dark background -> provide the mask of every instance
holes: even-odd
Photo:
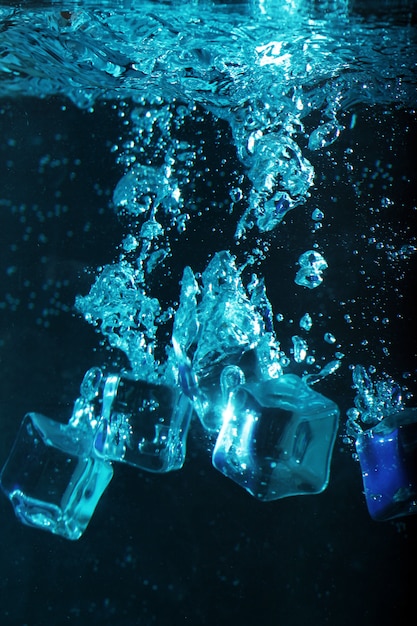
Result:
[[[317,356],[329,360],[336,348],[323,343],[323,332],[332,331],[345,355],[341,371],[316,386],[340,405],[341,421],[333,458],[330,483],[323,495],[289,498],[268,504],[260,503],[211,467],[209,442],[196,422],[191,429],[186,463],[182,471],[158,477],[119,465],[84,536],[76,543],[19,525],[5,496],[0,498],[0,624],[38,626],[72,623],[124,626],[230,624],[366,626],[408,623],[404,615],[415,608],[416,517],[378,524],[369,518],[364,501],[359,464],[352,457],[353,447],[345,442],[345,412],[353,403],[349,366],[357,362],[389,373],[416,394],[415,254],[404,260],[393,254],[416,235],[416,201],[415,170],[416,123],[412,114],[375,108],[358,111],[358,122],[351,131],[349,115],[343,121],[348,128],[330,151],[310,155],[316,170],[316,184],[308,203],[292,211],[277,231],[262,240],[270,248],[261,267],[275,313],[284,313],[285,321],[275,327],[284,349],[289,352],[291,335],[299,333],[298,320],[308,310],[316,322],[308,339]],[[1,185],[0,212],[0,400],[1,421],[0,464],[4,464],[24,413],[33,409],[60,420],[68,419],[83,373],[92,365],[115,361],[99,337],[72,309],[76,293],[87,293],[98,266],[117,259],[117,247],[127,229],[110,207],[111,194],[122,173],[110,149],[127,132],[112,103],[97,105],[94,112],[80,111],[59,99],[3,101],[0,105],[0,181]],[[242,170],[233,156],[227,127],[207,116],[198,131],[204,133],[208,172],[196,184],[195,199],[211,210],[193,214],[187,232],[174,242],[170,277],[163,268],[151,286],[158,297],[175,300],[183,261],[202,271],[210,254],[225,247],[242,256],[242,248],[232,243],[236,216],[227,214],[228,181]],[[329,265],[323,286],[308,293],[293,284],[298,256],[317,242]],[[313,233],[312,209],[324,210],[323,229]],[[257,240],[254,232],[245,245],[249,250]],[[393,203],[381,210],[382,197],[388,197]],[[227,165],[219,164],[226,150]]]

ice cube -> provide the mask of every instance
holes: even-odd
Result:
[[[103,404],[101,420],[95,438],[95,447],[98,454],[104,458],[114,461],[123,462],[148,471],[157,472],[166,472],[182,468],[185,459],[187,435],[192,412],[192,405],[189,399],[177,389],[164,384],[152,383],[124,375],[112,374],[107,377],[103,391]]]
[[[331,457],[338,425],[339,410],[334,403],[311,389],[296,375],[283,375],[265,382],[241,385],[231,392],[221,428],[215,446],[212,459],[214,467],[243,487],[252,495],[263,501],[276,500],[287,496],[318,493],[324,490],[328,483]]]
[[[72,540],[78,539],[84,532],[93,514],[97,504],[113,475],[113,470],[110,463],[97,457],[92,450],[92,439],[87,439],[71,426],[60,424],[38,413],[29,413],[23,420],[13,448],[1,474],[0,481],[3,490],[10,500],[20,521],[30,526],[46,530]]]

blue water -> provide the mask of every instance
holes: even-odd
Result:
[[[210,290],[207,269],[215,252],[228,251],[234,256],[240,282],[230,319],[247,332],[247,345],[259,341],[258,328],[268,337],[281,372],[306,376],[315,389],[337,403],[342,414],[326,492],[262,504],[215,471],[211,464],[212,436],[194,419],[184,469],[158,478],[119,464],[84,536],[76,544],[18,525],[5,497],[0,504],[3,531],[0,615],[4,624],[153,624],[284,624],[393,624],[413,601],[407,570],[415,560],[415,518],[378,524],[368,518],[360,472],[351,439],[356,426],[346,430],[346,411],[362,405],[352,384],[352,366],[359,364],[381,379],[382,407],[400,398],[404,406],[416,406],[415,274],[417,253],[415,163],[416,129],[416,6],[414,2],[373,3],[278,1],[228,3],[170,2],[44,3],[0,6],[1,244],[0,337],[2,420],[1,463],[5,462],[24,413],[35,410],[63,422],[68,421],[83,373],[93,365],[132,369],[151,380],[172,375],[172,330],[181,320],[179,338],[202,371],[217,349],[209,333],[197,340],[191,305],[180,289],[184,268],[189,265],[206,303]],[[201,303],[199,316],[216,330],[223,324]],[[257,284],[265,285],[266,300],[253,296]]]

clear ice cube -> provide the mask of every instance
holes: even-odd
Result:
[[[71,540],[76,540],[83,534],[93,514],[97,504],[113,475],[113,470],[111,464],[95,456],[91,446],[92,441],[79,436],[78,431],[70,426],[60,424],[38,413],[29,413],[23,420],[11,453],[2,471],[0,479],[1,487],[10,500],[19,520],[27,525],[46,530]]]
[[[328,483],[331,457],[338,425],[339,410],[334,403],[311,389],[296,375],[283,375],[265,382],[241,385],[231,392],[221,428],[215,446],[212,459],[214,467],[243,487],[252,495],[263,501],[276,500],[287,496],[318,493],[324,490]]]
[[[187,435],[192,412],[192,405],[188,398],[177,389],[164,384],[157,384],[116,374],[107,376],[103,390],[103,402],[101,419],[95,436],[95,447],[98,454],[109,460],[123,462],[151,472],[166,472],[182,468],[185,459]]]

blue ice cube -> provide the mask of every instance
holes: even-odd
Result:
[[[293,495],[312,494],[322,492],[328,484],[331,457],[338,425],[339,410],[334,403],[313,390],[296,375],[283,375],[277,378],[258,383],[245,384],[237,387],[231,392],[221,428],[213,452],[213,465],[226,476],[233,480],[258,499],[265,501],[273,500]]]
[[[0,476],[1,487],[10,500],[20,521],[30,526],[46,530],[72,540],[78,539],[84,532],[93,514],[97,504],[113,475],[113,470],[111,464],[96,457],[92,450],[92,440],[79,436],[78,431],[70,426],[60,424],[36,413],[29,413],[23,420],[13,448]]]
[[[361,467],[366,503],[370,516],[377,521],[383,521],[417,513],[417,409],[407,409],[382,420],[378,425],[361,432],[356,440],[356,447]]]

